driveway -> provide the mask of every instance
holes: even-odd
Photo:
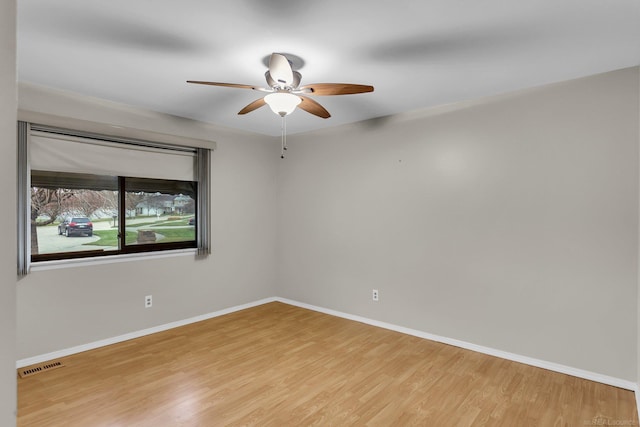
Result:
[[[58,235],[58,231],[57,226],[46,226],[44,227],[38,227],[37,231],[38,235],[38,248],[40,254],[48,253],[67,252],[77,251],[98,250],[102,249],[107,250],[113,250],[117,247],[105,246],[85,245],[86,243],[95,242],[101,238],[95,235],[90,237],[86,236],[75,236],[67,237],[63,235]],[[111,228],[110,222],[101,222],[94,223],[94,230],[105,230]]]

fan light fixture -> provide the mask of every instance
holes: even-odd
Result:
[[[288,92],[276,92],[266,95],[264,98],[264,100],[269,106],[274,113],[283,117],[292,113],[295,109],[302,101],[300,97]]]

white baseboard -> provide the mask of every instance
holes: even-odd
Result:
[[[638,400],[637,384],[630,381],[546,361],[503,351],[455,339],[440,336],[421,331],[349,314],[288,299],[276,297],[275,300],[281,302],[292,305],[359,322],[434,341],[513,361],[573,376],[633,391],[636,391],[636,399]]]
[[[16,368],[20,368],[121,342],[216,317],[253,307],[276,301],[295,306],[323,313],[422,338],[521,363],[621,388],[634,391],[636,396],[637,405],[640,409],[640,394],[636,383],[626,380],[542,360],[503,351],[429,333],[334,310],[303,303],[285,298],[271,297],[198,316],[102,340],[16,361]]]
[[[253,307],[276,301],[276,298],[272,297],[224,309],[206,314],[145,329],[110,338],[105,339],[57,351],[23,359],[16,361],[16,369],[67,356],[121,342],[160,332],[174,328],[220,316]]]

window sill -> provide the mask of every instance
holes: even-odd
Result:
[[[147,252],[128,254],[115,255],[96,257],[59,260],[32,262],[30,268],[30,272],[33,272],[82,266],[99,265],[124,262],[165,258],[179,256],[185,256],[190,255],[195,256],[198,249],[192,248],[187,249],[179,249],[155,252]]]

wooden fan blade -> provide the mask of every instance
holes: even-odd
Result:
[[[198,84],[227,87],[238,88],[247,89],[258,90],[262,89],[260,88],[255,86],[242,84],[226,83],[215,82],[201,81],[194,81],[190,80],[186,83]]]
[[[283,54],[273,53],[270,58],[269,65],[269,73],[273,80],[277,83],[283,86],[290,86],[293,82],[293,71],[290,64],[288,60]]]
[[[299,90],[310,95],[322,96],[337,95],[356,94],[370,92],[374,92],[374,87],[369,85],[352,84],[342,83],[320,83],[316,84],[311,84],[300,87]]]
[[[260,98],[246,106],[241,110],[237,113],[240,115],[246,114],[255,110],[265,105],[266,103],[264,99],[265,98]]]
[[[332,115],[328,112],[325,108],[315,101],[309,98],[300,95],[301,100],[302,100],[298,107],[305,111],[322,118],[327,119]]]

